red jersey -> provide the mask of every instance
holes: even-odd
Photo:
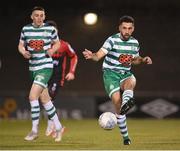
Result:
[[[66,71],[67,57],[70,58],[70,63],[69,72],[73,73],[74,74],[75,72],[78,59],[78,58],[75,52],[69,43],[63,40],[60,40],[60,47],[56,53],[52,55],[54,67],[53,72],[52,78],[50,78],[55,80],[55,79],[59,81],[60,86],[63,86],[64,84],[65,73]]]

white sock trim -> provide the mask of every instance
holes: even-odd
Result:
[[[51,100],[46,103],[44,104],[43,105],[46,110],[48,110],[54,106]]]
[[[39,106],[39,101],[37,100],[32,100],[34,101],[30,101],[30,105],[33,106]]]

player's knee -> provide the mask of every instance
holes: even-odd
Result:
[[[129,88],[133,89],[135,87],[136,83],[134,80],[132,80],[127,84]]]
[[[38,100],[38,97],[36,95],[32,94],[29,95],[29,100],[31,101]]]
[[[123,87],[124,91],[126,89],[132,89],[133,90],[136,85],[136,80],[133,76],[133,78],[130,78],[124,81]]]
[[[50,99],[51,98],[47,95],[41,94],[40,96],[40,100],[42,104],[43,104],[47,103]]]

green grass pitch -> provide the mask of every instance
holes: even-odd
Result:
[[[128,123],[129,134],[132,140],[132,144],[128,146],[123,145],[122,137],[120,135],[118,127],[117,127],[110,131],[103,130],[98,124],[97,119],[85,119],[83,120],[62,120],[63,125],[67,126],[67,130],[65,133],[61,142],[54,142],[54,139],[45,136],[46,122],[45,120],[41,120],[39,128],[39,138],[36,140],[31,142],[27,142],[23,140],[24,136],[28,133],[31,128],[31,121],[13,120],[0,120],[0,150],[62,150],[180,150],[180,119],[166,119],[162,120],[152,119],[128,119],[127,123]]]

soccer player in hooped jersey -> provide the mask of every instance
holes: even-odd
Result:
[[[83,54],[86,59],[90,59],[94,61],[98,61],[105,56],[103,64],[103,77],[105,89],[107,93],[111,99],[114,105],[118,122],[118,125],[124,141],[123,140],[124,145],[130,145],[131,141],[129,137],[126,122],[126,114],[134,105],[134,101],[133,94],[136,83],[135,76],[131,72],[131,65],[146,64],[152,64],[152,59],[148,56],[142,58],[139,54],[139,44],[137,40],[132,36],[134,29],[134,19],[130,16],[121,16],[119,23],[119,33],[115,34],[111,36],[107,39],[102,47],[98,51],[94,53],[91,51],[86,49],[83,52]]]
[[[64,82],[65,80],[70,81],[75,79],[75,75],[76,67],[78,62],[78,58],[74,50],[69,43],[61,39],[59,41],[61,44],[59,49],[52,55],[54,68],[53,69],[53,73],[48,83],[48,88],[51,99],[54,101],[59,89],[60,88],[64,86]],[[52,120],[48,117],[48,125],[46,131],[46,136],[52,135],[54,132],[54,125]],[[49,20],[45,22],[50,25],[55,27],[58,31],[58,27],[55,21],[51,20]],[[66,73],[67,59],[70,60],[69,68],[67,74]]]
[[[38,127],[39,123],[40,109],[39,100],[41,101],[49,117],[53,120],[55,127],[56,131],[55,136],[55,141],[57,142],[61,141],[62,134],[64,130],[64,128],[61,124],[58,118],[55,107],[52,103],[48,92],[47,85],[53,71],[53,62],[51,56],[59,49],[60,45],[58,36],[57,31],[54,27],[44,23],[45,17],[45,12],[44,8],[40,7],[34,7],[31,15],[32,23],[27,25],[22,28],[20,39],[18,47],[19,52],[23,55],[24,58],[29,60],[29,69],[32,81],[31,89],[29,94],[29,98],[31,109],[32,125],[32,129],[30,133],[23,139],[30,141],[35,140],[38,136]]]

